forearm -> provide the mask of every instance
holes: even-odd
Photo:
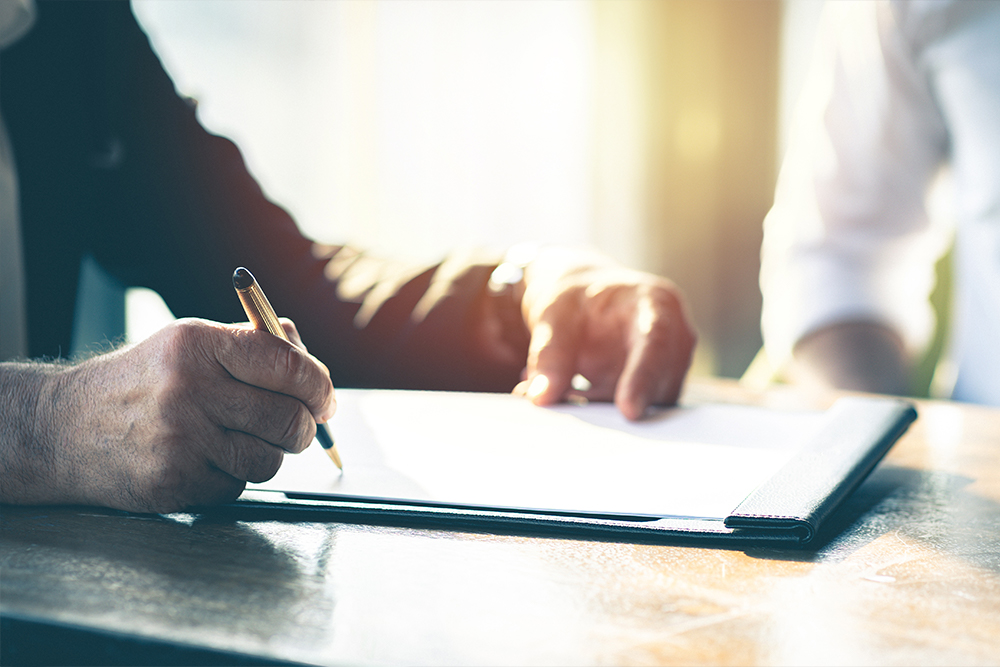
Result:
[[[524,363],[526,340],[515,358],[491,345],[494,336],[507,337],[510,327],[495,319],[518,309],[488,294],[487,281],[499,257],[489,252],[454,252],[437,265],[414,265],[341,248],[331,255],[318,254],[326,264],[318,274],[317,283],[302,293],[313,297],[308,303],[291,292],[271,299],[282,312],[294,319],[309,349],[329,366],[336,386],[489,391],[509,391],[517,382]],[[482,331],[488,320],[499,331]]]
[[[907,393],[909,362],[901,337],[886,326],[872,322],[854,321],[835,324],[818,330],[808,335],[796,344],[789,374],[792,381],[812,386],[899,395]]]
[[[67,367],[59,364],[25,363],[0,363],[0,418],[0,502],[28,504],[35,503],[58,502],[62,500],[58,482],[56,444],[58,437],[56,429],[54,404],[55,388]]]

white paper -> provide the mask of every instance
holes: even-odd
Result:
[[[524,399],[502,394],[368,390],[337,390],[338,411],[330,425],[346,469],[340,474],[316,442],[301,455],[288,455],[275,478],[254,488],[482,507],[665,517],[724,518],[754,489],[774,474],[817,430],[823,413],[778,411],[746,406],[715,404],[664,409],[639,422],[628,422],[611,404],[567,405],[540,409]]]

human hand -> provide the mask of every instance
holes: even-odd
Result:
[[[294,344],[249,327],[189,319],[176,321],[139,344],[103,355],[53,374],[39,397],[37,409],[44,430],[35,445],[44,460],[33,471],[32,491],[18,502],[82,503],[136,511],[169,512],[192,506],[236,499],[248,481],[261,483],[276,474],[285,452],[298,453],[307,447],[314,437],[317,422],[325,422],[335,411],[334,393],[327,368],[304,350],[293,324],[283,323]]]
[[[514,390],[540,405],[552,404],[575,394],[591,400],[613,401],[628,419],[639,419],[652,404],[676,404],[697,338],[687,316],[679,290],[672,282],[654,275],[624,268],[597,254],[578,250],[545,249],[525,268],[522,314],[531,335],[525,378]],[[591,383],[589,389],[575,390],[571,384],[577,373]]]
[[[908,394],[910,369],[912,364],[901,336],[887,325],[861,320],[852,320],[831,324],[809,333],[795,345],[792,363],[788,366],[787,376],[793,383],[814,389],[825,390],[835,389],[897,395]]]

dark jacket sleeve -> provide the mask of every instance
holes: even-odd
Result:
[[[470,327],[494,261],[492,257],[454,256],[434,266],[413,266],[374,258],[350,248],[318,245],[303,236],[287,213],[264,196],[232,142],[207,132],[198,122],[193,106],[179,96],[125,2],[40,2],[36,26],[29,35],[4,54],[3,114],[8,123],[20,174],[29,299],[29,336],[45,322],[33,304],[37,297],[52,299],[56,290],[45,264],[92,254],[102,266],[126,285],[147,286],[161,294],[175,315],[230,321],[245,321],[230,281],[235,266],[250,267],[280,314],[294,319],[308,348],[329,366],[336,385],[507,391],[517,381],[520,368],[498,366],[478,352]]]

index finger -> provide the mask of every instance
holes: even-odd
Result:
[[[573,376],[576,374],[580,341],[582,336],[580,317],[570,312],[563,312],[558,306],[547,310],[532,328],[527,362],[526,387],[525,391],[529,399],[538,405],[547,405],[560,401],[570,389]]]
[[[615,403],[626,417],[633,420],[641,417],[650,405],[659,404],[671,405],[677,402],[691,360],[696,338],[679,308],[658,308],[655,301],[642,300],[637,315],[635,338],[629,352],[615,392]]]

